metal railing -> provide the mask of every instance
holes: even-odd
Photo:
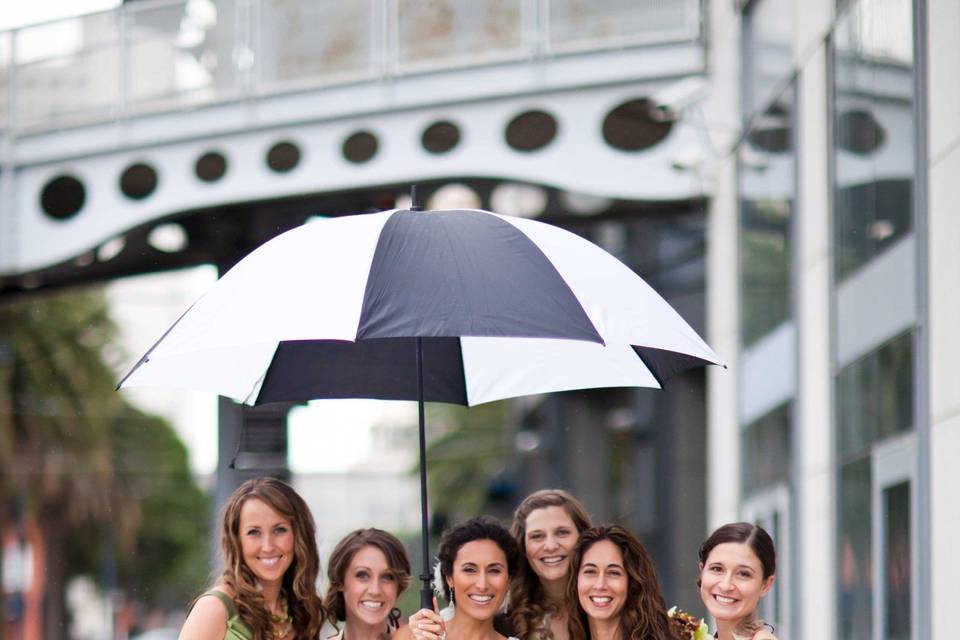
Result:
[[[124,4],[117,9],[0,32],[0,130],[22,134],[296,90],[365,81],[384,80],[410,74],[600,50],[698,39],[701,34],[701,0],[145,0]]]

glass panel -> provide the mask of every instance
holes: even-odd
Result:
[[[795,160],[792,134],[793,90],[792,86],[759,118],[755,119],[747,136],[747,141],[740,151],[741,232],[740,236],[741,304],[741,331],[743,344],[748,347],[790,317],[791,294],[790,271],[790,227],[796,188],[795,177]]]
[[[783,527],[787,526],[781,514],[788,506],[780,500],[776,500],[775,505],[762,508],[751,521],[764,528],[770,535],[778,552],[777,578],[769,594],[759,601],[759,614],[762,619],[776,628],[779,637],[785,637],[788,631],[784,626],[783,614],[786,610],[787,603],[785,602],[787,582],[790,578],[788,551]],[[749,499],[745,502],[749,504]]]
[[[873,574],[871,557],[872,549],[871,510],[871,459],[867,457],[841,467],[839,508],[840,532],[839,602],[838,611],[841,638],[845,640],[872,640],[872,580]],[[823,636],[830,635],[825,629]]]
[[[524,56],[522,44],[522,0],[398,0],[398,63],[401,68],[425,66],[452,66],[469,63],[476,64],[486,59],[495,60]]]
[[[782,580],[789,578],[784,577],[779,580],[775,580],[774,585],[764,602],[762,613],[764,619],[770,621],[775,624],[782,620],[781,613],[784,608],[781,599],[783,595]],[[782,556],[790,552],[782,543],[784,539],[781,533],[781,519],[779,510],[775,510],[772,515],[771,522],[771,529],[770,533],[776,548],[779,549]],[[780,630],[782,635],[784,630]]]
[[[790,444],[791,403],[787,402],[748,425],[744,430],[742,436],[742,450],[743,454],[742,477],[744,495],[748,496],[757,490],[777,484],[789,482],[791,465]]]
[[[793,34],[794,22],[783,17],[794,15],[794,0],[753,0],[745,13],[743,66],[746,82],[742,104],[744,113],[748,116],[758,112],[788,80],[793,72]]]
[[[119,104],[120,59],[118,47],[81,51],[70,57],[50,59],[17,67],[15,84],[16,122],[18,128],[47,127],[65,126],[105,117],[114,112]]]
[[[9,113],[9,84],[11,64],[11,56],[12,32],[0,32],[0,131],[6,129],[8,125],[7,121]]]
[[[116,16],[112,11],[26,27],[15,32],[16,69],[15,94],[15,119],[18,126],[26,127],[69,125],[107,116],[116,111],[119,104],[120,72],[119,39]]]
[[[912,227],[912,195],[915,141],[915,120],[913,112],[912,3],[899,0],[864,0],[852,4],[849,11],[837,21],[834,54],[834,116],[835,204],[834,223],[835,245],[835,277],[841,280],[909,232]]]
[[[269,83],[308,80],[327,82],[349,80],[367,76],[375,71],[372,53],[373,18],[371,2],[332,0],[264,0],[260,12],[260,40],[258,49],[263,83]]]
[[[549,19],[550,45],[552,49],[592,48],[614,46],[628,42],[653,42],[681,38],[696,38],[699,33],[699,3],[685,0],[554,0],[550,2]]]
[[[216,5],[210,0],[183,0],[166,4],[138,6],[137,2],[127,6],[127,43],[129,59],[128,84],[133,108],[139,110],[201,103],[231,92],[238,87],[238,71],[253,64],[248,54],[238,47],[236,9],[233,0],[219,0]]]
[[[911,626],[911,546],[910,523],[910,482],[904,482],[883,490],[883,503],[886,532],[885,538],[884,605],[884,638],[891,640],[905,640],[910,638]]]
[[[873,442],[910,430],[913,423],[913,337],[910,331],[897,337],[843,368],[837,376],[837,409],[841,459],[864,453]]]

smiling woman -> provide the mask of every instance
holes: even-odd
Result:
[[[777,640],[772,632],[757,615],[758,602],[771,590],[775,579],[776,561],[774,544],[768,533],[757,525],[742,522],[724,525],[716,530],[702,545],[699,552],[700,578],[698,582],[701,598],[710,614],[714,617],[717,627],[717,637],[721,640],[738,640],[744,638],[752,640]]]
[[[271,638],[275,640],[316,639],[324,619],[320,598],[316,590],[319,562],[316,546],[314,521],[304,501],[288,484],[273,478],[255,478],[245,482],[233,493],[224,509],[220,538],[226,568],[213,587],[197,599],[181,631],[180,640],[247,640]]]
[[[641,542],[629,531],[618,525],[602,525],[584,531],[581,535],[573,556],[568,588],[570,599],[577,602],[578,610],[569,620],[569,637],[590,640],[672,640],[675,636],[672,630],[653,561]]]
[[[329,638],[356,640],[371,640],[390,637],[392,631],[398,627],[400,610],[394,608],[398,597],[410,583],[410,565],[403,544],[390,533],[374,528],[354,530],[340,541],[331,554],[328,564],[328,588],[324,603],[327,614],[332,621],[343,621],[340,631]]]
[[[532,493],[523,500],[515,511],[511,530],[525,560],[510,588],[510,620],[517,635],[528,640],[568,640],[568,614],[572,604],[567,598],[566,585],[572,554],[581,533],[591,526],[590,518],[582,504],[568,492],[555,489],[546,489]]]
[[[437,585],[454,608],[454,616],[445,622],[436,610],[422,609],[410,617],[409,624],[398,632],[396,640],[441,640],[461,638],[474,638],[478,640],[505,640],[494,626],[494,617],[503,610],[510,581],[515,575],[518,565],[518,552],[516,544],[509,531],[493,518],[481,516],[469,520],[448,530],[442,538],[438,555],[442,585]]]

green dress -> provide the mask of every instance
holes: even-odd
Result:
[[[213,596],[220,600],[226,608],[228,615],[224,640],[253,640],[253,634],[240,617],[235,604],[229,596],[221,591],[211,590],[201,595],[200,597],[209,596]]]

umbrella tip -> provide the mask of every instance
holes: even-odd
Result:
[[[423,205],[418,196],[418,192],[417,185],[413,184],[410,190],[411,203],[409,209],[409,210],[414,211],[423,211],[424,209]]]

